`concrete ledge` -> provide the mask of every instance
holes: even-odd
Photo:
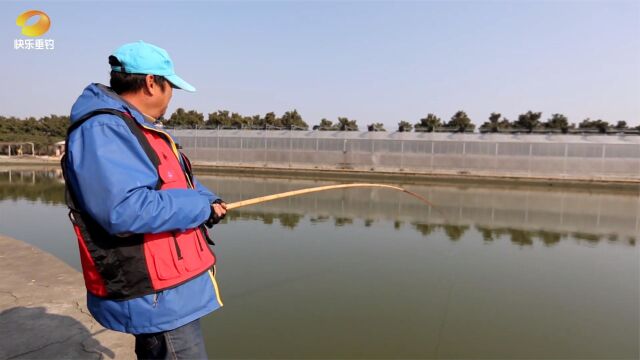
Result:
[[[370,182],[372,181],[381,182],[422,185],[429,184],[458,184],[463,185],[480,184],[488,186],[529,186],[580,189],[590,189],[615,190],[640,192],[640,176],[636,179],[558,178],[554,177],[514,176],[492,174],[478,174],[447,172],[428,173],[372,171],[344,169],[312,169],[238,166],[232,165],[218,165],[195,161],[193,165],[195,171],[203,174],[257,176],[262,176],[278,178],[288,178],[293,177],[302,179]]]
[[[16,165],[55,165],[59,166],[60,162],[60,157],[36,156],[13,156],[9,157],[5,155],[6,156],[0,156],[0,166],[10,166],[12,167]]]
[[[640,191],[640,174],[636,177],[626,178],[566,177],[523,175],[517,175],[482,173],[475,173],[451,171],[423,172],[348,169],[250,166],[239,164],[219,164],[201,161],[192,161],[194,168],[200,173],[222,175],[260,176],[264,177],[314,179],[345,181],[371,181],[408,184],[459,184],[463,185],[478,184],[490,186],[522,186],[549,187],[592,190],[591,189],[632,191],[636,192]],[[14,169],[59,168],[59,159],[50,157],[12,157],[0,156],[0,168],[7,167]]]
[[[0,235],[0,315],[0,359],[131,359],[135,358],[133,336],[105,329],[94,320],[86,309],[86,292],[81,274],[52,255],[20,241]]]

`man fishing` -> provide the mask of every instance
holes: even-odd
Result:
[[[147,359],[207,359],[199,318],[223,306],[215,278],[215,256],[208,246],[211,241],[203,224],[212,226],[225,216],[226,204],[193,177],[188,159],[180,153],[174,139],[153,124],[165,113],[175,88],[193,92],[195,88],[176,75],[172,60],[164,49],[141,41],[120,46],[109,58],[111,68],[110,87],[95,83],[86,87],[71,109],[71,124],[67,137],[67,152],[62,161],[67,187],[67,202],[71,210],[70,217],[77,235],[83,272],[87,291],[87,305],[94,318],[106,328],[135,335],[136,356]]]

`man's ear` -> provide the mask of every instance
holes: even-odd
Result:
[[[146,95],[151,96],[158,90],[158,86],[155,82],[154,77],[153,75],[147,74],[145,77],[145,86],[144,90]]]

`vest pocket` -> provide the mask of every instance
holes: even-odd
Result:
[[[145,234],[145,254],[151,275],[153,277],[163,281],[170,281],[195,272],[204,270],[203,266],[210,261],[208,252],[210,252],[209,247],[201,243],[202,240],[197,232],[197,229],[190,229],[184,232],[149,234]]]
[[[201,270],[204,249],[200,243],[200,240],[195,229],[190,229],[177,235],[178,242],[180,246],[182,257],[181,261],[184,265],[184,269],[189,272]]]
[[[179,277],[184,271],[184,267],[180,259],[182,256],[182,249],[179,248],[179,244],[176,235],[166,232],[157,234],[147,234],[145,244],[147,256],[151,257],[153,262],[153,266],[158,279],[163,280],[169,280]]]

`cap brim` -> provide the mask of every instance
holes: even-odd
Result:
[[[195,92],[196,88],[191,85],[178,76],[176,75],[171,75],[167,76],[164,76],[167,80],[171,82],[174,86],[180,89],[190,92]]]

